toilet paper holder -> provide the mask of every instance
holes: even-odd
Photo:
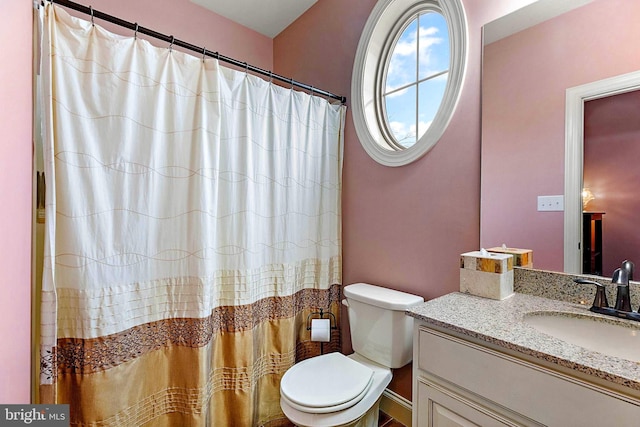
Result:
[[[318,312],[313,312],[308,315],[306,325],[306,330],[311,331],[311,319],[324,319],[326,315],[329,319],[330,325],[330,330],[338,330],[336,316],[330,312],[325,313],[321,307]],[[320,342],[320,355],[324,354],[324,342]]]
[[[335,316],[332,312],[325,313],[321,307],[318,312],[313,312],[308,315],[306,325],[306,330],[311,331],[311,320],[314,318],[324,319],[325,315],[329,317],[330,321],[330,330],[336,330],[338,329],[337,325],[337,321]],[[320,316],[318,317],[311,317],[313,316]]]

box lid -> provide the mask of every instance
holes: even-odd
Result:
[[[473,252],[462,253],[460,259],[460,268],[492,273],[505,273],[508,271],[513,270],[513,256],[509,254],[503,254],[484,251],[471,251]]]

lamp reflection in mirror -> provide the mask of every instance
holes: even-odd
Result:
[[[595,197],[589,188],[583,188],[581,195],[582,195],[582,202],[583,210],[586,211],[588,203],[595,199]]]

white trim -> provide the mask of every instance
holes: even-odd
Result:
[[[412,423],[412,414],[413,406],[411,401],[388,389],[385,388],[380,405],[380,410],[398,421],[407,427],[411,427]]]
[[[640,71],[629,73],[566,89],[566,103],[565,160],[565,200],[564,223],[564,272],[569,273],[582,273],[582,247],[580,246],[582,229],[582,205],[581,198],[583,171],[583,156],[584,102],[605,97],[624,93],[640,89]]]
[[[451,56],[449,76],[442,102],[430,127],[425,133],[412,147],[401,150],[391,149],[392,144],[387,143],[376,113],[379,93],[377,87],[380,76],[379,68],[385,57],[385,49],[389,49],[400,19],[407,16],[407,10],[414,9],[419,2],[415,0],[380,0],[375,6],[368,19],[359,42],[354,63],[351,92],[353,119],[358,137],[365,151],[378,163],[388,166],[401,166],[410,163],[426,154],[441,137],[448,125],[459,100],[466,71],[468,36],[465,11],[460,0],[430,0],[430,3],[438,6],[447,22],[449,33]]]

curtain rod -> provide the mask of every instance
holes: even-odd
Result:
[[[89,7],[67,0],[49,0],[51,3],[66,7],[71,9],[91,16],[92,21],[96,18],[127,28],[135,32],[155,38],[179,47],[199,53],[205,56],[209,56],[252,72],[258,74],[307,90],[311,93],[338,100],[344,105],[346,102],[346,97],[334,94],[274,73],[249,64],[200,47],[175,38],[138,25],[137,23],[132,23],[102,12],[95,10],[90,6]]]

